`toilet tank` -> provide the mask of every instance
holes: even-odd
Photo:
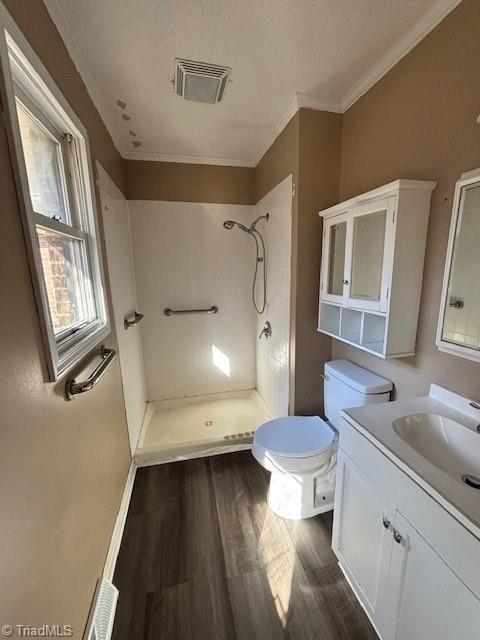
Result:
[[[341,432],[342,425],[341,410],[357,407],[389,401],[393,386],[392,382],[345,359],[339,359],[325,363],[324,374],[324,394],[325,414],[329,422],[337,431]]]

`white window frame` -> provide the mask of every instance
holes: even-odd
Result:
[[[1,95],[17,189],[31,274],[45,349],[49,379],[54,381],[76,364],[102,341],[110,332],[100,240],[92,166],[88,138],[88,133],[54,82],[47,70],[16,25],[0,1],[0,60],[2,71]],[[26,106],[45,127],[49,122],[59,132],[64,132],[69,140],[74,142],[76,165],[71,184],[65,185],[68,191],[74,188],[78,206],[75,212],[70,210],[71,226],[39,214],[33,211],[16,108],[16,93],[21,101],[28,100]],[[95,318],[72,331],[55,336],[51,319],[37,234],[37,225],[84,240],[92,279],[95,311]],[[62,153],[64,163],[69,161],[68,154]],[[69,207],[73,199],[67,197]]]

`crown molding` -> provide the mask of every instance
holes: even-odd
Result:
[[[125,151],[121,154],[124,159],[130,160],[151,161],[177,163],[199,164],[237,167],[252,168],[256,166],[255,160],[239,160],[204,156],[171,154],[135,151]]]
[[[94,78],[89,69],[74,30],[60,0],[44,0],[44,3],[51,18],[58,30],[68,52],[74,64],[84,83],[88,93],[100,115],[108,131],[119,154],[123,157],[122,150],[122,141],[121,131],[118,124],[115,120],[103,99]]]
[[[406,55],[455,8],[463,1],[461,0],[439,0],[407,34],[396,43],[383,58],[380,63],[376,65],[365,75],[360,80],[344,97],[342,101],[342,112],[346,111],[387,73]]]
[[[297,92],[294,98],[271,129],[255,158],[255,162],[254,166],[256,166],[283,130],[300,109],[304,108],[337,113],[343,113],[341,104],[324,100],[301,93]]]
[[[297,93],[296,98],[298,109],[304,108],[343,114],[343,106],[341,102],[323,100],[304,93]]]
[[[119,125],[104,102],[95,80],[89,70],[74,31],[60,0],[44,0],[47,9],[58,30],[91,98],[106,126],[120,155],[125,159],[214,165],[225,166],[255,167],[290,121],[301,108],[305,108],[340,113],[344,113],[388,72],[454,9],[460,4],[462,0],[439,0],[409,32],[392,47],[378,64],[374,66],[348,91],[340,102],[322,100],[303,93],[296,93],[293,99],[266,135],[254,159],[236,160],[203,156],[190,156],[125,150]]]
[[[263,142],[259,147],[259,149],[255,157],[253,166],[257,166],[257,165],[273,143],[297,112],[299,108],[296,97],[289,104],[270,130],[266,135]]]

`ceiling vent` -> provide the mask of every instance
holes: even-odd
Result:
[[[187,100],[212,104],[222,101],[227,82],[231,69],[227,67],[189,60],[176,58],[175,61],[175,90],[177,94]]]

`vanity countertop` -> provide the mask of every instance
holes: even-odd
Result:
[[[479,539],[480,537],[480,490],[468,486],[462,482],[460,473],[458,479],[448,474],[421,455],[398,434],[393,427],[393,422],[398,418],[418,414],[434,414],[448,418],[474,431],[480,422],[480,410],[471,408],[468,400],[432,383],[430,395],[344,410],[344,417],[347,421],[409,476]],[[480,432],[477,436],[480,456]]]

